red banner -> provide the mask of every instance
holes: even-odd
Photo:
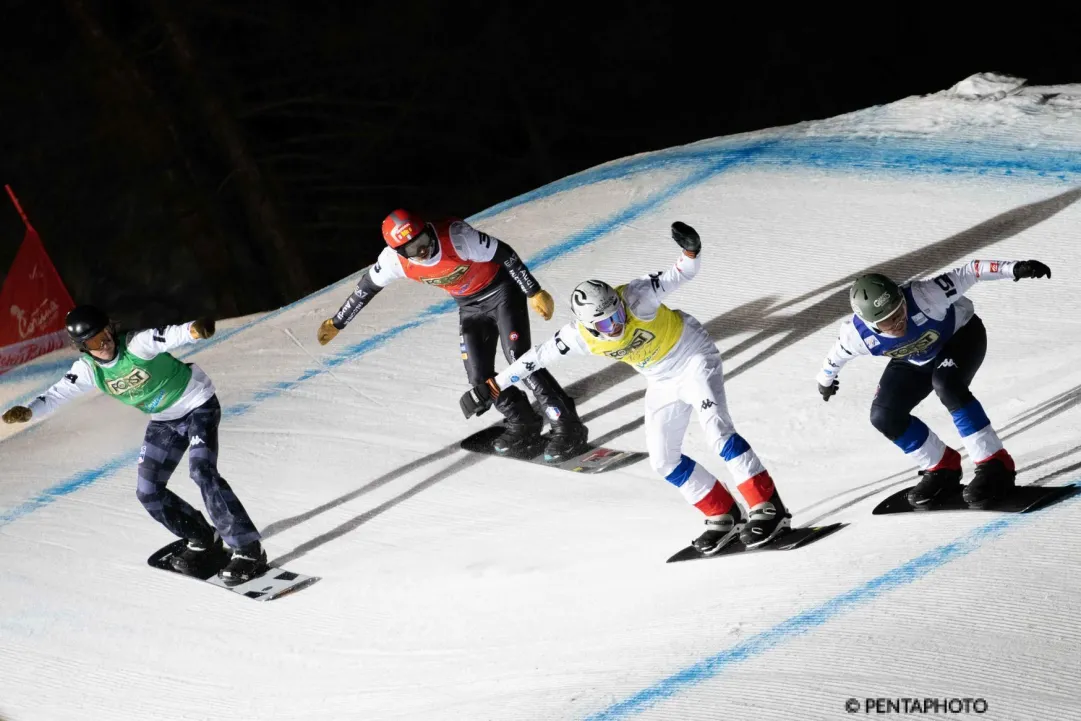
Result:
[[[63,346],[65,342],[65,317],[74,304],[37,233],[29,223],[10,188],[6,188],[26,224],[26,235],[0,291],[0,373]]]

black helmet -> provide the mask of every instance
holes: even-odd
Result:
[[[96,335],[111,325],[108,315],[98,308],[90,305],[82,305],[76,307],[67,314],[66,321],[66,329],[72,341],[81,348],[83,343]]]

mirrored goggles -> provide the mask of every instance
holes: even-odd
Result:
[[[620,305],[614,314],[604,319],[593,322],[593,326],[596,331],[604,335],[611,336],[616,336],[621,334],[626,322],[626,312],[624,307]]]

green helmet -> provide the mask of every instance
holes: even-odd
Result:
[[[873,325],[884,319],[896,310],[904,301],[904,297],[899,286],[887,276],[878,273],[864,274],[855,280],[850,290],[850,304],[856,315],[866,323]]]

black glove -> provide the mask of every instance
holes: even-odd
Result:
[[[697,255],[701,250],[701,241],[697,232],[690,226],[680,221],[675,221],[671,227],[672,237],[679,246],[690,253]]]
[[[1023,278],[1040,278],[1045,276],[1051,279],[1051,271],[1049,267],[1040,261],[1032,260],[1018,261],[1014,267],[1014,280],[1015,282]]]
[[[829,398],[835,394],[839,388],[839,379],[834,378],[830,384],[831,385],[824,386],[818,383],[818,390],[824,401],[828,402]]]
[[[493,379],[489,379],[484,382],[474,385],[470,390],[463,394],[460,400],[460,407],[465,417],[469,418],[474,415],[480,416],[491,407],[494,399],[498,397],[499,391]]]

